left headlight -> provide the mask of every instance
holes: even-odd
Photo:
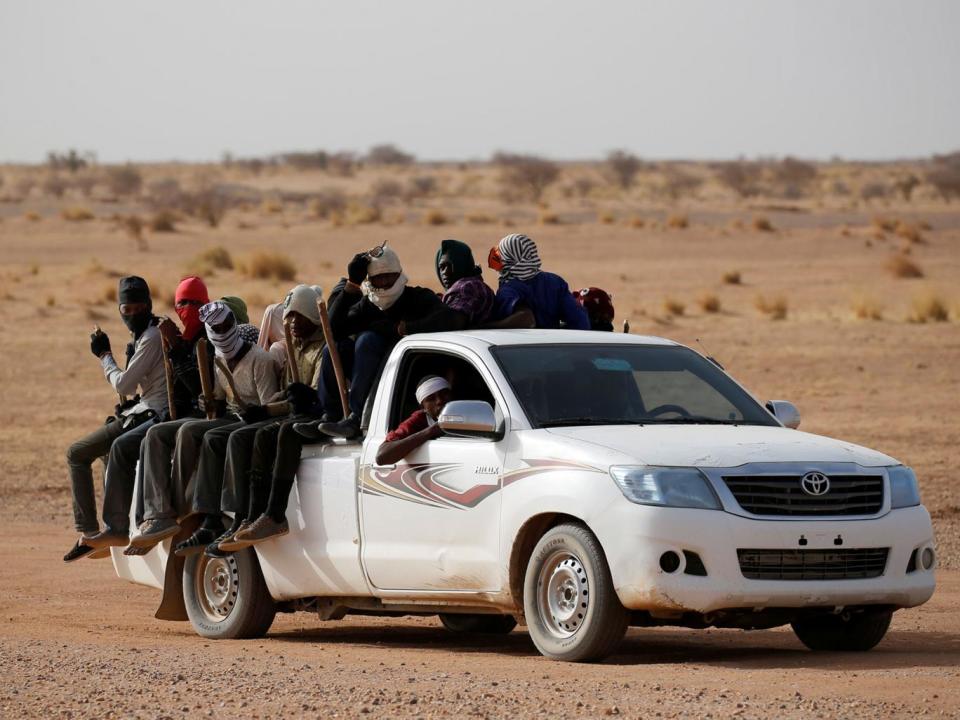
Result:
[[[914,471],[910,468],[905,466],[895,466],[887,468],[890,483],[891,501],[891,509],[904,508],[918,505],[921,503],[918,484]]]
[[[610,474],[627,499],[634,503],[659,506],[721,510],[721,504],[705,476],[695,468],[677,468],[638,466],[611,466]]]

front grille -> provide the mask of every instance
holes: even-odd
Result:
[[[830,488],[823,496],[812,496],[803,491],[801,484],[801,475],[776,475],[724,476],[723,480],[742,508],[747,512],[758,515],[791,516],[822,516],[867,515],[879,512],[883,501],[883,477],[878,475],[829,475]]]
[[[793,550],[775,549],[737,549],[741,572],[745,578],[757,580],[827,580],[876,578],[882,575],[885,569],[889,548],[867,548],[859,549],[814,550],[806,549]]]

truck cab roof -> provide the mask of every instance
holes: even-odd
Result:
[[[457,345],[475,350],[492,346],[502,346],[536,344],[619,344],[642,345],[676,345],[678,344],[665,338],[624,333],[578,330],[514,329],[512,330],[475,330],[435,333],[422,333],[404,339],[403,343],[418,343],[424,341],[434,341]]]

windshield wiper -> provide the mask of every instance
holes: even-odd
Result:
[[[650,424],[701,424],[724,425],[738,425],[747,424],[742,420],[727,420],[698,416],[691,416],[687,417],[683,417],[663,419],[653,419],[645,421]]]
[[[631,425],[642,424],[641,421],[622,418],[605,418],[593,416],[589,417],[578,417],[552,418],[540,423],[542,428],[554,427],[588,425]]]

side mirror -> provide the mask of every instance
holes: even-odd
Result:
[[[786,427],[793,429],[799,428],[801,418],[799,411],[793,403],[783,400],[772,400],[766,403],[766,408]]]
[[[438,424],[445,434],[460,437],[477,437],[492,438],[498,435],[496,421],[493,409],[489,403],[482,401],[466,400],[448,402],[438,418]]]

